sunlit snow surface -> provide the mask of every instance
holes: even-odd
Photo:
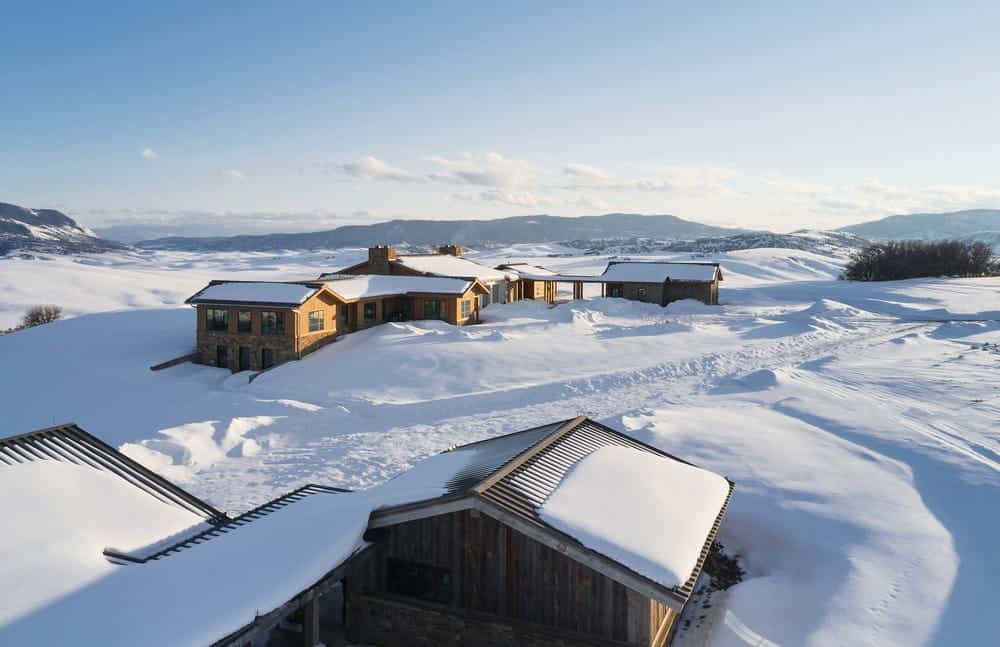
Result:
[[[797,250],[756,249],[705,257],[679,254],[651,259],[720,261],[724,273],[719,308],[684,301],[666,307],[600,298],[556,306],[527,302],[487,307],[482,324],[459,329],[436,321],[389,324],[360,332],[248,383],[247,375],[188,364],[153,373],[148,366],[190,352],[193,342],[194,312],[178,304],[212,279],[273,280],[309,278],[364,260],[365,250],[275,254],[185,254],[105,255],[80,259],[0,260],[1,325],[13,324],[32,303],[58,303],[72,315],[98,312],[0,338],[0,354],[5,376],[0,396],[7,435],[72,420],[220,507],[238,512],[309,481],[357,489],[377,484],[449,446],[585,414],[736,481],[736,491],[719,539],[740,556],[748,578],[716,599],[705,620],[678,633],[683,646],[993,644],[1000,498],[1000,279],[933,279],[861,285],[835,280],[843,259]],[[525,261],[566,274],[599,274],[607,257],[561,255],[564,248],[540,244],[469,255],[488,264]]]

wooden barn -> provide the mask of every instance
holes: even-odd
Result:
[[[348,640],[385,647],[502,647],[562,647],[583,646],[658,647],[667,644],[694,586],[723,517],[733,484],[584,417],[457,448],[423,462],[385,486],[414,494],[434,490],[437,496],[375,510],[365,538],[375,546],[349,563],[346,581]],[[647,482],[632,477],[639,473],[651,476]],[[598,487],[600,495],[587,494],[587,487]],[[679,528],[676,515],[686,519]]]
[[[611,261],[600,278],[605,287],[605,295],[665,305],[681,299],[695,299],[709,305],[718,305],[719,283],[724,279],[718,263],[626,261]]]

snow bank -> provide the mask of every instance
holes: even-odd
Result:
[[[729,492],[729,483],[721,476],[674,460],[632,448],[620,447],[605,447],[595,451],[574,466],[538,512],[540,517],[554,527],[577,539],[586,546],[669,588],[680,586],[688,579],[696,566],[702,549]]]

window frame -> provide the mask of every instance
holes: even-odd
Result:
[[[307,318],[308,330],[310,332],[317,332],[325,330],[325,311],[321,309],[308,312]]]
[[[237,332],[244,333],[252,333],[252,311],[242,311],[237,311]],[[246,315],[246,326],[244,329],[242,318],[243,320],[243,315]]]
[[[370,301],[362,304],[362,319],[364,323],[369,323],[377,321],[378,309],[376,301]],[[369,316],[369,311],[370,309],[371,316]]]
[[[436,319],[438,320],[443,319],[444,308],[440,299],[425,299],[423,303],[423,319],[433,320]],[[430,304],[434,304],[434,308],[429,308]],[[432,310],[436,310],[436,314],[431,313]]]
[[[648,291],[646,287],[637,287],[637,298],[640,300],[645,300],[647,296]]]
[[[206,330],[212,332],[228,332],[229,328],[229,310],[220,308],[206,308]],[[220,328],[218,325],[219,319],[216,315],[219,313],[223,314],[221,318],[222,324]]]
[[[464,319],[470,318],[473,312],[473,308],[472,301],[466,299],[462,299],[461,304],[461,317]]]
[[[285,313],[282,311],[261,311],[261,335],[285,335]],[[275,324],[273,328],[269,327],[267,323],[268,315],[274,315],[274,322]]]

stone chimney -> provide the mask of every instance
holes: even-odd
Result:
[[[393,247],[387,245],[370,247],[368,251],[368,272],[372,274],[383,275],[388,275],[392,273],[391,262],[397,258],[396,251]]]
[[[452,244],[447,245],[443,245],[438,248],[438,253],[444,255],[450,255],[458,257],[462,257],[462,247]]]

